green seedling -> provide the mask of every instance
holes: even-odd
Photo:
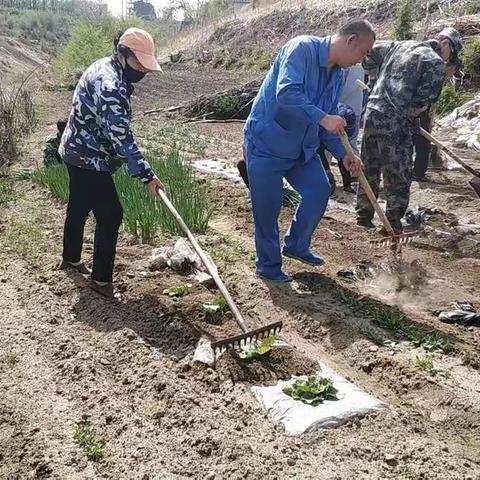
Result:
[[[262,341],[256,340],[251,342],[242,348],[239,354],[240,358],[247,360],[251,360],[257,358],[262,357],[270,353],[274,344],[277,339],[277,335],[271,335],[260,340]]]
[[[202,304],[203,309],[206,311],[207,315],[210,319],[214,321],[218,320],[225,310],[227,304],[226,300],[222,297],[214,299],[211,303]]]
[[[291,385],[285,386],[282,391],[287,395],[294,399],[313,406],[317,406],[327,400],[339,400],[338,395],[338,390],[333,386],[333,382],[330,379],[319,374],[315,374],[307,377],[298,379]]]
[[[438,372],[434,365],[432,356],[431,355],[427,355],[423,357],[416,356],[415,364],[417,368],[418,368],[423,371],[432,375],[436,375]]]
[[[191,286],[191,284],[186,284],[176,287],[171,287],[163,291],[163,294],[169,295],[171,297],[183,297],[188,291],[188,290]]]
[[[96,438],[92,428],[87,422],[84,421],[77,424],[75,429],[74,438],[75,442],[81,447],[87,457],[88,460],[95,462],[102,462],[104,458],[104,443]]]
[[[427,355],[423,357],[416,356],[415,364],[417,368],[433,376],[439,375],[446,379],[451,379],[451,372],[447,371],[437,368],[434,364],[432,355]]]

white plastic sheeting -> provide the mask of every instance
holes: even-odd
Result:
[[[327,401],[315,407],[293,399],[281,391],[284,387],[291,384],[298,378],[305,377],[295,377],[288,381],[280,381],[274,386],[267,387],[257,386],[251,387],[252,393],[267,412],[271,419],[282,423],[288,435],[298,435],[320,429],[337,427],[354,417],[361,416],[384,409],[386,405],[373,397],[324,365],[320,365],[321,374],[330,378],[338,392],[338,400]]]

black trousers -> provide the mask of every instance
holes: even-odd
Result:
[[[85,223],[89,213],[93,212],[96,222],[93,260],[92,279],[103,282],[111,282],[112,280],[118,233],[123,217],[123,210],[117,194],[111,173],[80,168],[67,164],[70,181],[70,192],[64,231],[63,254],[63,259],[70,262],[79,262],[81,258]]]
[[[423,178],[427,172],[432,148],[430,141],[426,139],[419,133],[414,135],[415,159],[412,175],[415,178]],[[419,115],[421,127],[430,133],[432,127],[432,123],[429,110],[428,110]]]

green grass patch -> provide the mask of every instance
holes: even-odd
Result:
[[[398,4],[394,32],[394,36],[396,40],[409,40],[413,39],[414,35],[414,26],[415,4],[412,0],[403,0],[397,3]]]
[[[11,177],[6,169],[0,169],[0,206],[3,206],[15,199],[16,195],[14,181],[12,177]]]
[[[412,323],[401,311],[394,307],[378,303],[371,299],[365,298],[360,299],[356,293],[340,288],[337,292],[337,297],[340,302],[346,305],[354,311],[372,317],[377,325],[393,332],[413,343],[416,347],[422,347],[426,350],[431,351],[440,351],[444,353],[450,353],[455,350],[455,346],[450,339],[435,331],[427,330]]]
[[[207,197],[207,185],[197,180],[190,162],[183,157],[178,150],[174,148],[167,153],[157,156],[147,155],[148,160],[153,169],[166,186],[166,191],[173,204],[185,222],[192,231],[199,233],[205,232],[213,211],[209,204]],[[121,168],[114,176],[117,191],[124,210],[123,224],[126,231],[141,239],[142,242],[148,242],[152,240],[159,230],[169,234],[183,234],[173,217],[160,200],[152,196],[144,185],[136,179],[132,179],[125,168]],[[64,164],[47,167],[42,167],[33,174],[34,180],[50,190],[56,197],[63,201],[67,201],[69,189],[68,172]]]
[[[39,10],[6,9],[0,11],[0,34],[11,37],[18,38],[25,42],[31,43],[45,52],[51,54],[55,53],[59,47],[64,45],[69,35],[69,30],[74,17],[65,13],[47,12]]]
[[[226,235],[221,235],[217,238],[201,239],[200,244],[205,248],[213,260],[221,260],[227,263],[233,264],[241,260],[251,259],[251,252],[240,242]],[[253,260],[255,260],[255,256],[253,253]]]
[[[76,425],[74,435],[74,440],[83,450],[88,460],[99,463],[103,461],[105,456],[105,446],[103,442],[97,439],[95,434],[91,426],[88,422],[82,421]]]
[[[12,221],[9,222],[9,227],[5,236],[5,249],[14,253],[24,259],[35,264],[43,253],[45,248],[44,241],[45,240],[43,231],[39,228],[37,224],[30,221],[19,220],[14,222]]]
[[[49,167],[43,167],[35,171],[32,175],[33,180],[49,190],[50,190],[53,195],[64,202],[68,201],[69,193],[69,179],[66,166],[63,163],[58,165],[53,165]]]

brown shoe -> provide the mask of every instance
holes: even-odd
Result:
[[[89,281],[89,287],[96,292],[105,297],[113,299],[118,297],[119,295],[116,291],[113,285],[113,283],[108,283],[104,285],[102,285],[98,284],[95,280],[91,279]]]
[[[72,264],[72,263],[65,260],[62,260],[59,266],[60,271],[61,270],[71,270],[76,271],[81,274],[84,275],[89,275],[91,274],[91,270],[82,262],[77,265]]]

